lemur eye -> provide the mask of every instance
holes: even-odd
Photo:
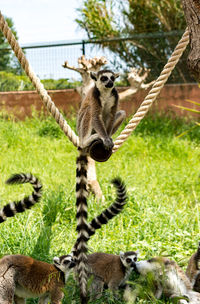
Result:
[[[108,80],[108,77],[107,76],[103,76],[99,79],[103,82],[104,82]]]
[[[115,79],[114,76],[110,76],[112,77],[110,79],[114,82]]]
[[[66,265],[70,262],[67,260],[66,260],[62,263],[65,265]]]
[[[127,258],[126,261],[127,263],[131,263],[131,259],[129,258]]]
[[[137,257],[134,257],[133,261],[134,259],[135,263],[137,261]]]

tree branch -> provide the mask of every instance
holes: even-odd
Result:
[[[143,70],[143,69],[140,69],[132,68],[128,74],[128,80],[130,84],[130,88],[124,91],[119,93],[119,97],[120,101],[124,101],[125,100],[129,97],[134,94],[140,89],[148,89],[152,84],[153,86],[154,81],[151,82],[147,84],[144,84],[144,82],[148,75],[149,71],[150,70],[144,69],[144,74],[142,76],[141,74]]]

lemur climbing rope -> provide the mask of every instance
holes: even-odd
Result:
[[[113,152],[116,152],[122,144],[130,135],[144,117],[159,94],[162,88],[166,82],[177,63],[182,55],[182,54],[189,42],[189,33],[187,29],[186,30],[164,68],[157,80],[155,82],[152,88],[133,117],[129,122],[125,128],[117,138],[114,143]],[[28,76],[35,87],[43,102],[63,131],[73,144],[77,147],[79,143],[79,140],[77,136],[67,123],[66,121],[53,102],[44,87],[41,83],[39,79],[32,70],[32,69],[21,48],[15,38],[11,30],[8,25],[0,11],[0,28],[2,32],[7,39],[20,63]]]

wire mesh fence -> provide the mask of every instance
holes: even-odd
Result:
[[[82,41],[74,42],[56,42],[51,44],[39,45],[31,45],[23,46],[27,58],[36,74],[42,79],[46,79],[50,78],[55,79],[63,78],[74,79],[80,79],[80,75],[76,72],[71,70],[65,69],[62,66],[66,60],[73,66],[77,66],[79,57],[84,54],[88,58],[104,56],[108,58],[111,56],[111,52],[107,48],[103,49],[101,48],[100,44],[98,44],[86,41]],[[111,68],[112,64],[111,62],[109,66]]]
[[[29,62],[36,74],[42,79],[59,79],[80,80],[80,75],[76,72],[62,67],[66,59],[70,65],[77,66],[79,57],[84,54],[88,58],[104,56],[107,58],[108,62],[107,68],[122,72],[128,71],[132,67],[143,67],[150,68],[149,81],[156,79],[159,75],[176,45],[182,35],[182,31],[172,31],[174,32],[162,33],[156,33],[140,34],[129,37],[98,40],[64,41],[49,43],[43,43],[27,45],[22,46]],[[188,51],[186,51],[168,81],[170,83],[175,83],[192,82],[194,81],[190,76],[187,69],[186,60]],[[7,50],[7,49],[0,48],[0,53]]]

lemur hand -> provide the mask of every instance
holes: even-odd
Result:
[[[103,139],[103,143],[106,150],[109,150],[113,148],[114,144],[112,138],[106,137],[108,138]]]

